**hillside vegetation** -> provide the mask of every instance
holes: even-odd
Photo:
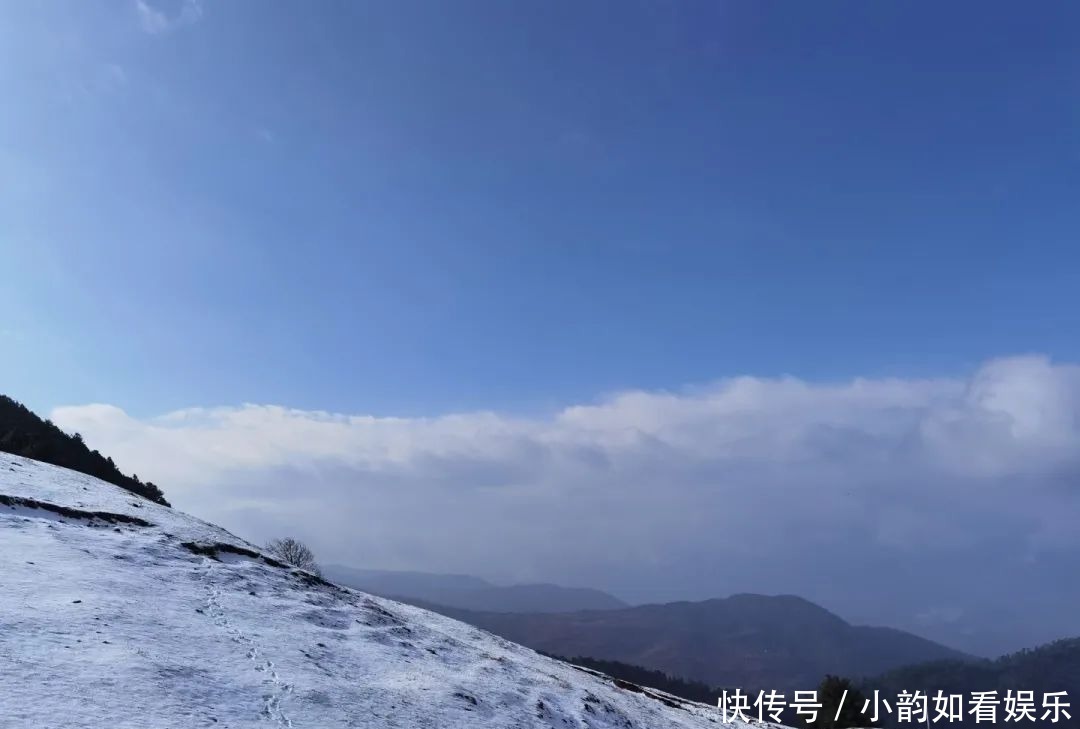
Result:
[[[122,473],[111,459],[88,447],[79,434],[67,434],[52,422],[41,418],[22,404],[7,396],[0,394],[0,451],[63,467],[95,477],[162,505],[168,505],[161,490],[153,483],[140,481],[137,476],[128,476]]]
[[[1041,697],[1045,692],[1067,691],[1072,695],[1080,685],[1080,637],[1053,642],[1033,649],[1026,649],[994,660],[972,661],[938,661],[909,666],[888,673],[870,682],[872,688],[880,689],[888,695],[894,695],[903,690],[911,692],[959,694],[969,696],[974,692],[999,691],[999,698],[1004,697],[1006,691],[1034,691],[1041,705]],[[1056,723],[1057,727],[1080,727],[1080,707],[1071,710],[1072,720]],[[956,727],[980,726],[970,719],[966,722],[950,724]]]

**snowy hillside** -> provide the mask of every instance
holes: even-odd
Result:
[[[266,559],[253,547],[225,531],[82,474],[17,457],[0,454],[0,725],[55,729],[62,727],[146,728],[290,726],[295,727],[427,727],[439,729],[493,727],[647,728],[724,726],[716,709],[633,687],[563,664],[458,622],[416,608],[340,588]]]

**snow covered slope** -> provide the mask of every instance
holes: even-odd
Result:
[[[82,474],[0,453],[0,726],[166,729],[189,727],[437,728],[530,727],[646,729],[737,726],[720,722],[718,710],[624,684],[550,659],[459,622],[412,607],[331,585],[267,559],[255,548],[223,530]]]

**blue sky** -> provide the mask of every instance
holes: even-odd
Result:
[[[289,532],[309,542],[324,559],[358,566],[466,572],[504,580],[544,580],[606,588],[632,600],[694,599],[745,591],[798,593],[856,619],[892,624],[986,654],[1080,632],[1073,610],[1080,591],[1059,575],[1080,569],[1080,305],[1080,6],[1074,3],[744,2],[258,2],[251,0],[0,2],[0,383],[10,393],[165,490],[173,503],[257,541]],[[847,563],[844,578],[820,580],[821,564]]]
[[[1077,9],[1069,3],[1047,3],[1026,14],[1004,3],[953,3],[932,9],[907,3],[381,3],[146,2],[10,3],[2,9],[2,145],[5,350],[0,375],[9,391],[42,409],[75,402],[111,401],[143,415],[205,403],[274,402],[304,408],[408,415],[479,407],[533,411],[629,387],[675,387],[745,373],[831,379],[855,375],[952,373],[1004,353],[1036,351],[1075,358],[1080,206]]]

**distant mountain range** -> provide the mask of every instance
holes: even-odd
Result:
[[[501,613],[464,610],[413,600],[427,607],[543,652],[624,662],[719,687],[789,690],[814,689],[827,673],[859,678],[873,676],[910,664],[942,660],[971,661],[971,656],[903,631],[880,627],[854,626],[819,606],[798,597],[743,594],[723,599],[564,613]]]
[[[898,629],[852,625],[824,608],[799,597],[744,594],[706,601],[630,606],[602,591],[545,584],[498,586],[474,576],[356,569],[339,565],[325,565],[325,576],[341,584],[417,605],[453,617],[538,650],[555,655],[582,656],[640,666],[715,687],[739,687],[787,690],[815,688],[827,672],[854,678],[876,676],[904,666],[942,660],[971,661],[971,656]]]
[[[1039,588],[1038,578],[1033,578],[1010,595],[996,597],[984,594],[954,595],[943,596],[934,594],[891,594],[891,601],[866,600],[859,606],[843,603],[846,617],[860,623],[889,625],[983,658],[996,658],[1034,646],[1047,644],[1059,639],[1080,635],[1080,619],[1061,607],[1080,601],[1080,591],[1069,587],[1070,581],[1062,580],[1061,584]],[[1046,566],[1032,565],[1032,569],[1047,570]],[[928,605],[940,601],[936,608]]]
[[[566,587],[550,584],[526,584],[499,586],[473,576],[400,571],[367,570],[332,564],[323,566],[323,571],[327,578],[340,584],[382,596],[400,599],[407,602],[421,602],[437,604],[445,607],[477,611],[508,613],[550,613],[616,609],[627,607],[625,603],[611,595],[595,589]]]

